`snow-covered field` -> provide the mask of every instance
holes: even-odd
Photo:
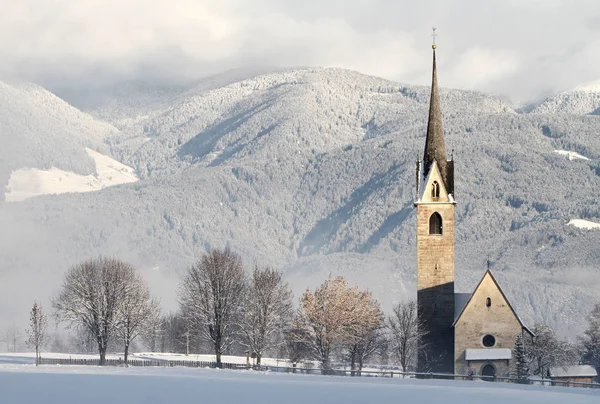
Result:
[[[107,156],[86,148],[87,154],[94,160],[96,167],[96,175],[82,175],[54,168],[47,170],[41,170],[33,168],[24,168],[13,171],[6,187],[6,202],[17,202],[32,197],[41,195],[96,191],[111,186],[138,181],[133,169]]]
[[[578,404],[600,402],[600,390],[512,385],[497,383],[402,379],[366,378],[352,378],[238,371],[179,368],[112,368],[65,366],[42,366],[37,368],[31,365],[0,364],[0,403],[30,403],[61,404],[66,403],[111,404],[208,402],[229,403],[239,402],[268,404],[273,403],[341,403],[422,403],[441,402],[449,404],[458,403],[529,403],[561,403]]]
[[[479,381],[453,381],[376,378],[372,377],[358,378],[232,370],[204,369],[179,367],[163,368],[72,366],[34,366],[32,354],[0,354],[0,403],[32,403],[43,402],[47,404],[79,403],[94,404],[193,402],[208,402],[231,403],[236,402],[269,404],[274,403],[341,403],[395,403],[399,402],[418,403],[443,402],[449,404],[462,403],[562,403],[577,404],[600,402],[600,390],[491,383]],[[183,355],[137,354],[135,359],[148,358],[207,360],[211,355]],[[48,357],[90,358],[90,355],[52,354]],[[244,358],[229,357],[223,359],[237,362]]]

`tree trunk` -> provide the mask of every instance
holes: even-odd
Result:
[[[330,367],[329,360],[330,359],[327,358],[323,359],[321,365],[321,369],[322,375],[329,375],[330,373]]]
[[[355,369],[356,371],[356,346],[354,346],[351,350],[351,376],[355,376],[356,374]]]
[[[256,362],[257,366],[260,366],[261,360],[261,354],[257,353],[256,354]]]
[[[128,364],[128,359],[129,343],[126,342],[125,344],[124,351],[124,362],[127,367]]]
[[[222,368],[221,352],[220,348],[216,347],[215,346],[216,362],[216,367],[218,368]]]
[[[358,370],[357,375],[359,376],[363,375],[361,373],[363,366],[363,358],[361,357],[359,357],[358,364]]]
[[[99,346],[99,353],[100,357],[99,364],[100,366],[104,366],[106,362],[106,347]]]

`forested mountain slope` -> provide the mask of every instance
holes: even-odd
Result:
[[[49,295],[58,287],[64,268],[82,259],[99,254],[115,255],[138,264],[170,309],[175,305],[177,274],[208,248],[229,246],[240,253],[249,266],[256,262],[274,265],[285,271],[297,294],[332,274],[342,274],[371,288],[387,309],[392,302],[415,295],[415,222],[413,202],[416,157],[422,157],[429,99],[429,88],[405,85],[340,69],[297,69],[266,74],[214,79],[191,87],[157,91],[140,103],[112,99],[88,111],[120,128],[103,137],[114,158],[135,169],[141,181],[92,193],[40,197],[0,206],[0,222],[3,226],[0,256],[6,264],[0,294],[0,319],[17,306],[17,292],[6,286],[27,276],[32,289],[23,297]],[[517,113],[504,101],[481,93],[441,89],[447,148],[453,149],[456,168],[456,274],[458,291],[470,291],[483,274],[487,259],[526,322],[545,321],[569,331],[577,330],[598,293],[600,230],[587,230],[567,225],[572,218],[600,222],[598,203],[600,180],[600,116],[563,113]],[[555,150],[575,151],[590,160],[570,159]]]
[[[600,81],[583,84],[571,90],[570,90],[551,96],[547,98],[532,110],[533,113],[561,113],[581,115],[590,114],[600,114]]]

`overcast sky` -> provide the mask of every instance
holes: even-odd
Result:
[[[410,84],[429,83],[431,27],[438,27],[439,80],[442,86],[486,91],[509,97],[516,102],[533,100],[547,94],[568,89],[582,83],[600,79],[600,0],[459,0],[453,1],[411,0],[84,0],[0,0],[0,76],[30,80],[57,91],[69,87],[81,89],[134,79],[170,82],[205,76],[234,68],[257,66],[338,66]]]

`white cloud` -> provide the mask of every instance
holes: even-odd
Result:
[[[448,75],[449,79],[447,85],[453,87],[461,87],[469,89],[483,89],[493,87],[494,83],[515,73],[519,67],[518,57],[514,51],[498,49],[472,48],[458,56],[458,60],[456,64]]]
[[[82,87],[134,78],[170,80],[209,74],[228,69],[253,65],[307,66],[312,65],[345,67],[403,82],[427,83],[429,75],[429,33],[431,25],[439,26],[440,66],[446,68],[446,83],[455,87],[472,88],[503,93],[521,99],[536,97],[549,90],[562,90],[598,78],[595,67],[600,60],[597,41],[593,40],[600,8],[600,3],[594,0],[570,1],[462,0],[458,1],[426,0],[420,2],[389,0],[252,0],[20,0],[0,2],[0,76],[15,76],[55,88],[67,86]]]

